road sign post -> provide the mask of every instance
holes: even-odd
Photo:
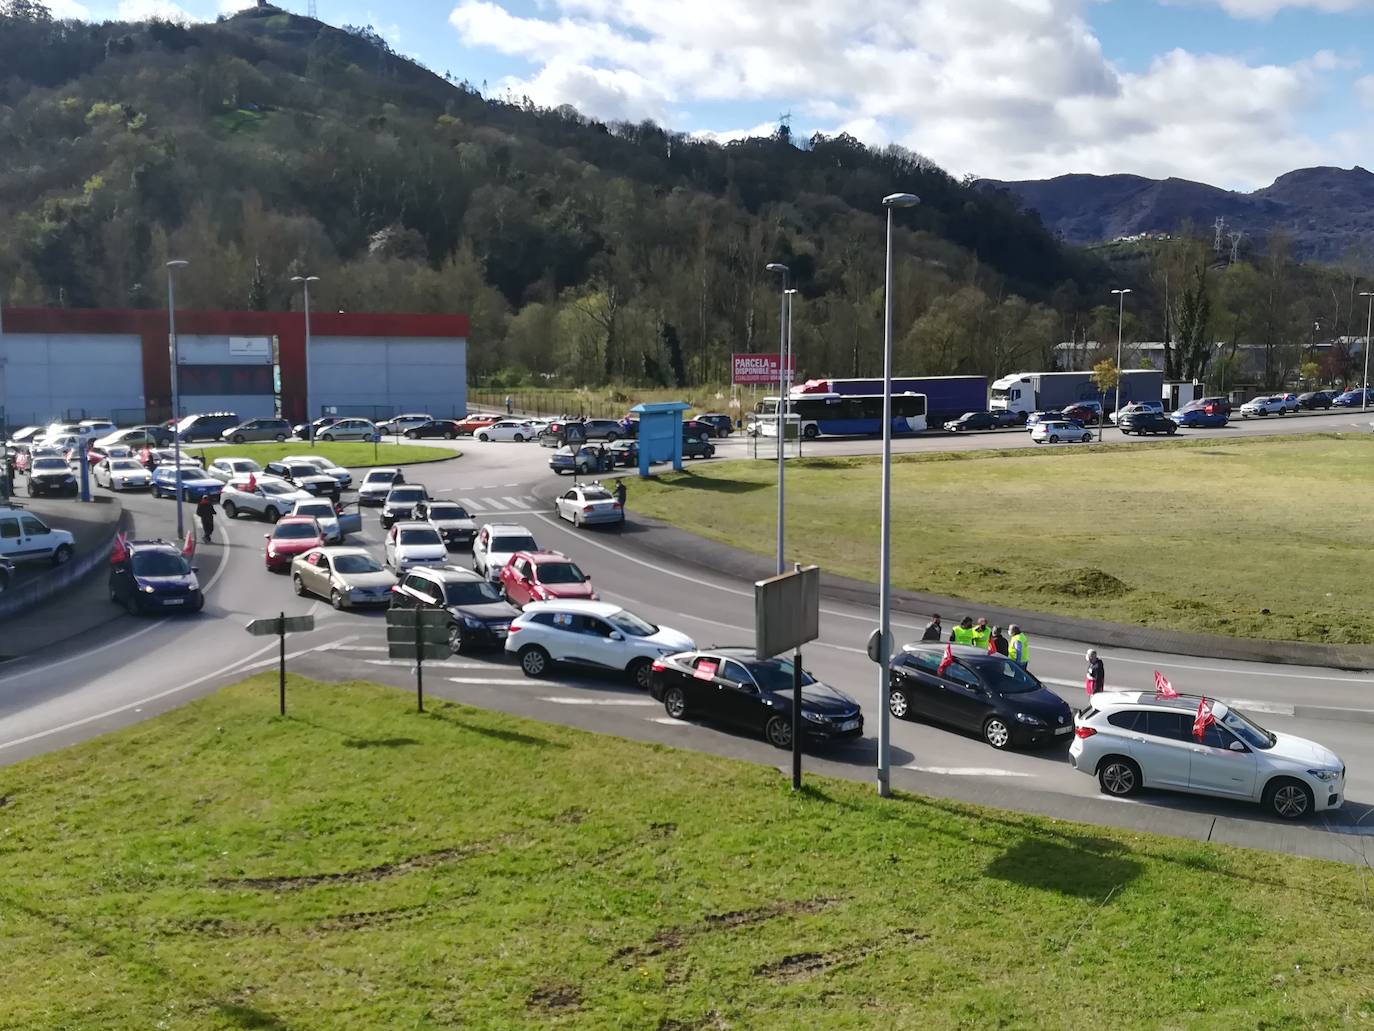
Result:
[[[793,654],[793,700],[791,718],[792,790],[800,790],[802,783],[801,741],[802,681],[802,645],[819,637],[819,569],[816,565],[804,567],[796,564],[793,571],[755,583],[756,623],[756,656],[760,659],[770,658],[792,650]]]
[[[314,629],[314,615],[290,616],[281,611],[278,617],[262,618],[251,620],[245,628],[248,633],[255,636],[264,636],[277,635],[279,639],[279,712],[283,717],[286,713],[286,634],[297,632],[307,632]]]
[[[449,635],[450,617],[446,611],[435,609],[389,609],[386,614],[388,653],[391,658],[415,659],[417,710],[424,713],[423,688],[423,663],[425,659],[442,660],[450,656]]]

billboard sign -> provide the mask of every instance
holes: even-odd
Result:
[[[752,385],[778,383],[783,363],[777,353],[751,354],[741,354],[737,353],[732,355],[732,382],[736,385]],[[789,365],[789,382],[795,370],[795,359]]]

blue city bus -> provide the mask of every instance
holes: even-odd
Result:
[[[793,395],[789,400],[788,415],[800,420],[800,432],[805,439],[813,440],[821,436],[878,435],[882,433],[883,395],[844,395],[836,393],[820,394]],[[927,427],[927,397],[923,394],[905,392],[892,394],[892,429],[894,434],[908,434],[924,431]],[[748,433],[755,435],[774,436],[777,432],[777,413],[778,397],[764,397],[756,404],[749,418]]]

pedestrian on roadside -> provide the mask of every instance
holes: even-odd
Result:
[[[202,525],[204,543],[208,543],[212,541],[215,517],[215,508],[213,500],[209,495],[203,495],[198,502],[196,508],[196,514]]]
[[[980,617],[974,627],[971,644],[986,651],[992,632],[985,617]]]
[[[992,648],[999,654],[1003,656],[1008,655],[1009,648],[1008,641],[1004,633],[1002,628],[999,626],[993,628],[992,634],[990,642]]]
[[[936,613],[924,629],[921,640],[924,642],[939,641],[943,635],[943,630],[940,615]]]
[[[973,641],[973,617],[965,616],[951,633],[950,639],[953,643],[963,645],[971,645]]]
[[[1094,649],[1090,649],[1086,652],[1087,670],[1085,684],[1087,692],[1090,697],[1104,690],[1105,678],[1105,670],[1103,662]]]
[[[508,416],[513,414],[513,398],[508,394],[505,398],[505,406]]]
[[[615,498],[617,502],[623,510],[626,502],[627,489],[623,479],[618,479],[615,488]]]
[[[1008,653],[1009,657],[1024,667],[1028,667],[1029,657],[1028,639],[1018,625],[1013,624],[1009,628],[1010,637],[1008,643],[1009,648]]]

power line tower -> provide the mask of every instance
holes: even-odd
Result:
[[[1231,249],[1230,258],[1230,263],[1234,264],[1238,258],[1239,247],[1244,235],[1243,231],[1231,231],[1230,236]]]
[[[318,15],[317,0],[308,0],[308,16],[312,19],[318,20]]]
[[[1222,250],[1223,236],[1225,228],[1225,221],[1224,217],[1217,217],[1214,223],[1214,228],[1215,232],[1214,239],[1214,253],[1219,256]]]

